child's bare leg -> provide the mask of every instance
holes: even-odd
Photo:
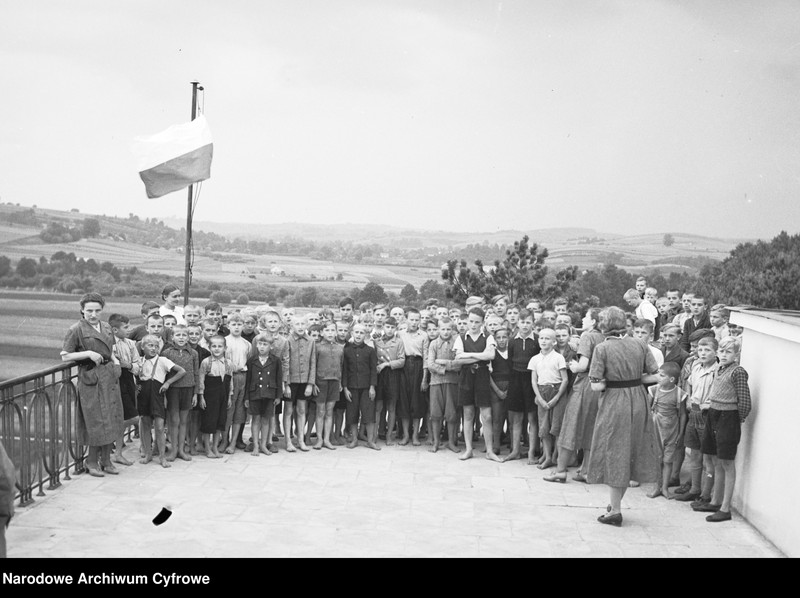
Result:
[[[717,461],[716,456],[708,455],[703,455],[703,469],[701,487],[701,498],[711,500],[712,492],[714,488],[714,474],[716,469]]]
[[[463,409],[464,433],[463,432],[466,447],[463,453],[459,457],[460,460],[467,460],[473,457],[473,433],[474,423],[475,407],[471,405],[465,405]]]
[[[493,399],[491,409],[493,425],[492,427],[493,441],[493,449],[495,454],[499,456],[501,452],[501,445],[502,431],[505,418],[505,415],[502,401],[494,401]]]
[[[458,425],[459,423],[457,419],[452,420],[447,422],[448,445],[448,449],[455,453],[459,452],[457,444],[458,432]],[[439,428],[434,428],[434,435],[438,438],[440,432]]]
[[[544,460],[537,467],[540,469],[546,469],[553,466],[554,462],[552,461],[553,443],[553,436],[549,433],[544,435],[542,439],[544,447]]]
[[[286,448],[287,452],[294,452],[296,451],[291,438],[291,432],[292,420],[294,411],[292,402],[287,401],[283,401],[283,418],[284,436],[286,444]]]
[[[306,446],[311,444],[311,439],[312,431],[316,430],[317,437],[320,438],[322,434],[322,430],[321,426],[317,426],[316,424],[318,416],[318,409],[314,398],[309,398],[306,405],[306,411],[305,442]]]
[[[437,430],[437,434],[432,434],[431,442],[432,446],[428,449],[430,453],[435,453],[439,450],[440,440],[438,432],[439,428],[440,430],[442,420],[439,418],[431,418],[431,424],[434,430]]]
[[[377,443],[377,427],[378,427],[376,423],[369,423],[366,425],[367,431],[367,435],[368,439],[367,446],[374,450],[381,450]],[[387,437],[388,440],[388,434]]]
[[[261,444],[261,415],[251,415],[251,435],[253,439],[253,448],[251,455],[256,457],[260,456],[261,452],[260,448]],[[270,399],[261,399],[265,401]]]
[[[154,419],[156,434],[156,439],[159,455],[159,461],[162,467],[166,468],[171,467],[165,451],[165,444],[166,442],[164,426],[164,420],[159,417],[155,417]]]
[[[335,450],[335,447],[331,440],[331,433],[333,428],[333,424],[335,401],[325,402],[324,411],[325,412],[322,430],[323,432],[323,440],[322,445],[330,450]]]
[[[532,466],[535,462],[535,452],[538,440],[538,425],[535,412],[530,412],[527,414],[528,422],[529,449],[528,452],[528,464]]]
[[[686,452],[681,443],[680,450],[677,450],[673,458],[670,482],[670,485],[679,486],[680,484],[680,475]]]
[[[180,410],[179,413],[178,447],[177,456],[182,459],[187,461],[191,461],[191,456],[185,452],[185,441],[187,433],[187,426],[189,414],[189,410]]]
[[[403,446],[407,445],[410,441],[410,419],[406,418],[401,418],[401,425],[403,433],[403,437],[399,443],[399,444]]]
[[[112,461],[119,464],[129,466],[133,463],[123,456],[124,436],[124,430],[127,430],[130,426],[134,426],[138,425],[139,417],[134,417],[124,422],[123,427],[123,434],[119,438],[116,443],[115,453],[112,457]]]
[[[519,459],[521,455],[522,416],[524,415],[520,412],[510,411],[509,415],[511,423],[511,450],[510,454],[503,458],[503,462],[511,460]]]
[[[270,438],[271,417],[261,417],[259,435],[259,442],[257,442],[254,434],[254,443],[253,450],[254,452],[258,451],[271,457],[272,452],[269,450]]]
[[[152,445],[150,429],[152,426],[152,418],[148,416],[142,416],[140,419],[140,439],[143,449],[143,453],[139,463],[146,464],[152,461]]]
[[[395,436],[396,422],[396,403],[392,402],[385,402],[384,404],[386,408],[388,421],[386,429],[386,445],[389,446],[395,444],[394,440]]]
[[[417,419],[412,418],[411,422],[412,428],[412,442],[411,440],[413,446],[420,446],[421,444],[419,439],[420,427],[420,418],[415,418]]]
[[[697,495],[701,494],[702,472],[702,455],[700,449],[690,449],[689,462],[689,466],[688,466],[691,476],[691,488],[688,494]]]
[[[167,454],[166,457],[169,462],[174,461],[177,455],[179,448],[179,433],[179,405],[177,400],[168,400],[167,411],[167,428],[170,444],[170,449]]]
[[[326,413],[326,403],[316,405],[316,410],[315,425],[317,433],[317,438],[316,442],[313,446],[314,449],[319,450],[322,448],[324,441],[324,429]],[[309,435],[309,441],[310,439],[310,433]]]
[[[333,444],[340,445],[344,444],[344,410],[338,409],[334,409],[334,427]]]
[[[348,444],[347,443],[347,448],[351,449],[357,447],[359,438],[358,437],[358,424],[353,424],[350,426],[351,432],[351,438]]]
[[[482,424],[481,428],[484,437],[485,445],[486,458],[493,461],[502,462],[502,460],[497,455],[494,450],[493,420],[491,407],[480,408],[480,417]]]
[[[239,432],[242,426],[241,424],[233,424],[231,429],[232,431],[231,436],[231,440],[225,450],[225,454],[234,454],[236,447],[236,440],[238,437]]]
[[[296,409],[296,424],[298,447],[301,451],[308,451],[310,450],[306,443],[303,435],[304,433],[306,423],[307,401],[304,399],[298,399]]]
[[[731,503],[736,480],[735,461],[733,460],[717,459],[717,462],[720,467],[722,475],[724,479],[724,492],[721,503],[720,511],[727,513],[730,513],[731,507]]]

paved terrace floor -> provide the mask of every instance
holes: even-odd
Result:
[[[710,523],[684,503],[645,497],[645,488],[630,489],[623,502],[624,522],[620,529],[595,522],[609,501],[607,487],[569,481],[566,485],[542,482],[542,471],[521,461],[498,464],[479,457],[463,463],[448,449],[432,455],[424,447],[386,447],[378,453],[364,447],[255,457],[243,451],[216,461],[196,456],[192,462],[177,461],[167,470],[154,463],[123,468],[119,476],[101,478],[79,475],[17,513],[7,533],[9,557],[301,557],[487,557],[781,557],[782,553],[737,514],[731,522]],[[161,526],[154,526],[151,519],[165,506],[172,508],[173,516]],[[124,452],[130,460],[139,453],[137,441]]]

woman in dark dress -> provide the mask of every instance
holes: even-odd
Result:
[[[608,307],[601,312],[599,327],[607,339],[595,347],[589,371],[592,390],[602,392],[598,404],[598,412],[592,439],[587,479],[588,483],[601,483],[610,486],[610,511],[597,519],[602,523],[620,526],[622,522],[621,501],[632,480],[642,483],[655,482],[658,477],[658,467],[655,429],[649,410],[648,397],[643,384],[656,382],[657,364],[648,346],[641,340],[626,336],[626,314],[618,307]]]
[[[120,367],[113,354],[114,338],[109,324],[99,321],[105,302],[99,293],[87,293],[80,300],[82,319],[70,327],[65,338],[61,355],[63,361],[79,361],[78,382],[79,399],[77,413],[78,435],[79,442],[89,446],[86,464],[89,475],[101,477],[106,473],[116,475],[118,471],[110,460],[112,443],[118,440],[123,432],[123,410],[119,386]]]

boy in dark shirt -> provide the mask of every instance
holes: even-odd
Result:
[[[380,450],[376,443],[375,424],[375,403],[377,379],[377,354],[374,348],[365,344],[366,328],[363,324],[359,323],[353,326],[352,332],[353,340],[344,347],[344,356],[342,376],[342,384],[347,402],[347,424],[351,432],[351,441],[347,446],[352,449],[358,445],[358,434],[359,414],[367,429],[367,446],[374,450]]]

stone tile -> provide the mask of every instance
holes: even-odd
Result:
[[[625,542],[620,544],[623,556],[635,558],[656,558],[677,557],[684,558],[692,556],[692,551],[687,544],[651,544],[629,543]]]
[[[510,520],[495,520],[459,517],[444,517],[443,528],[445,533],[462,534],[481,536],[489,536],[496,537],[511,538],[511,524]]]
[[[477,488],[496,489],[505,491],[508,490],[529,493],[527,484],[524,479],[513,477],[496,477],[472,476],[472,487]]]
[[[510,538],[487,536],[481,535],[479,539],[480,557],[497,557],[530,558],[545,557],[550,556],[550,543],[545,539],[537,540],[518,538]]]
[[[409,533],[405,544],[405,556],[411,558],[417,557],[428,558],[472,558],[480,556],[480,548],[479,537],[475,536],[446,534],[441,532],[424,531]]]

